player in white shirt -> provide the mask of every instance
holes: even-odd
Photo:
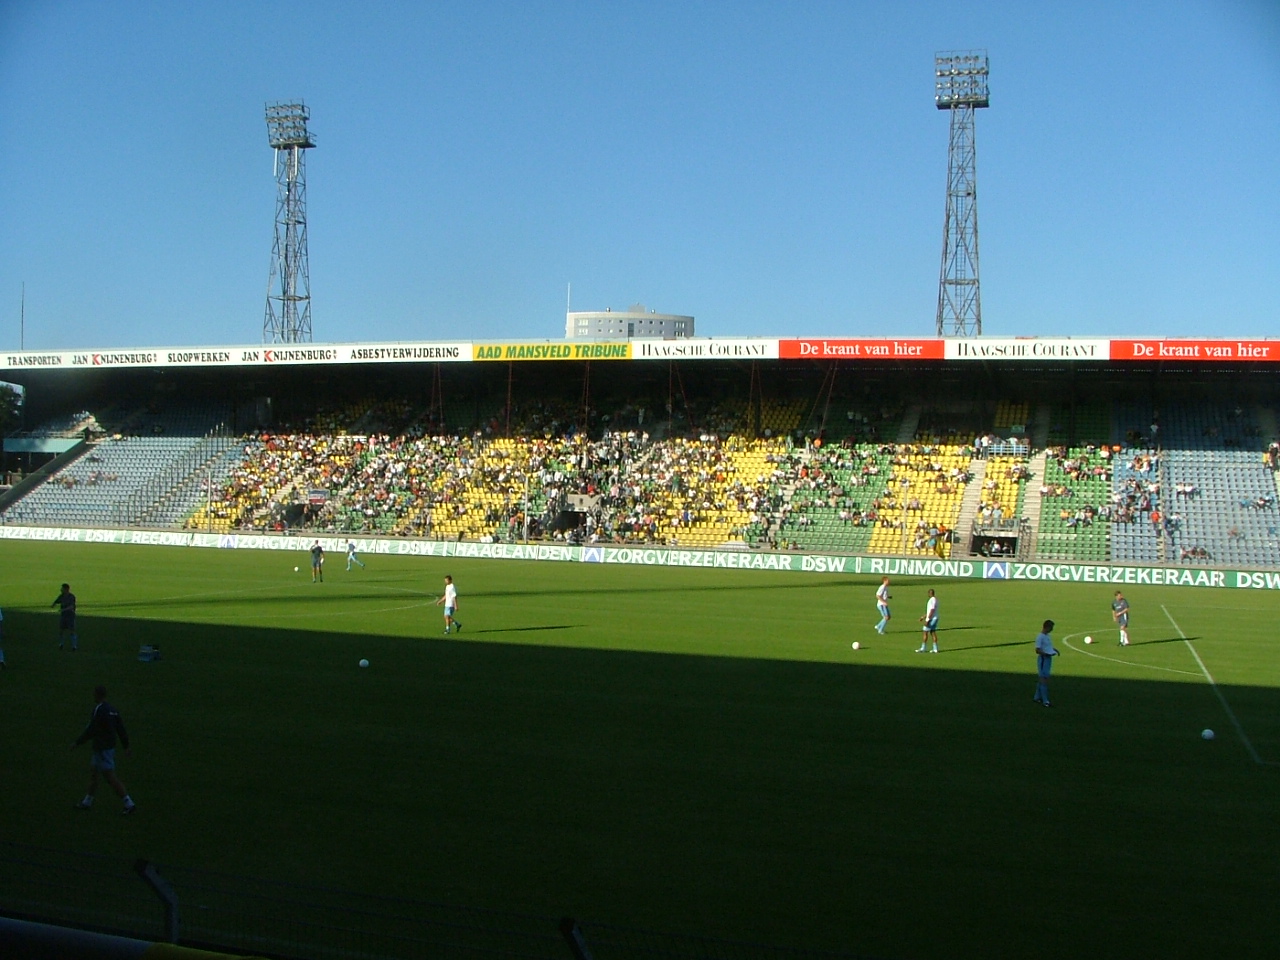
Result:
[[[1045,620],[1042,631],[1035,639],[1035,645],[1037,656],[1038,682],[1033,700],[1041,703],[1047,707],[1051,706],[1048,691],[1048,685],[1052,667],[1052,658],[1060,654],[1055,648],[1050,635],[1055,625],[1052,620]]]
[[[889,591],[889,577],[885,576],[876,592],[876,605],[881,618],[875,629],[879,634],[885,634],[888,622],[891,618],[890,610],[888,601],[892,598]]]
[[[445,635],[449,634],[452,628],[456,628],[456,632],[461,632],[462,624],[454,618],[458,604],[457,592],[451,576],[445,575],[445,591],[443,596],[436,601],[437,606],[443,605],[444,609]]]
[[[357,556],[356,546],[353,541],[349,541],[347,545],[347,557],[346,570],[350,571],[352,567],[353,563],[358,565],[363,569],[365,565]]]
[[[938,602],[934,589],[929,589],[925,614],[919,619],[923,626],[923,634],[921,647],[915,652],[926,652],[926,647],[929,641],[932,641],[932,653],[938,653],[938,643],[936,635],[939,615],[938,610]]]

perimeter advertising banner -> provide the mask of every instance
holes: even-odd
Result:
[[[779,342],[779,356],[785,359],[919,360],[944,360],[944,341],[940,339],[879,339],[803,339],[783,340]]]
[[[1280,341],[1236,340],[1115,340],[1111,341],[1111,359],[1116,360],[1153,361],[1165,360],[1211,362],[1280,362]]]
[[[1208,588],[1280,590],[1280,571],[1245,571],[1167,566],[1151,566],[859,556],[729,550],[694,550],[674,548],[615,545],[582,546],[410,540],[397,538],[354,538],[360,553],[416,556],[691,567],[863,575],[885,575],[958,579],[1070,582],[1092,584],[1140,584]],[[10,526],[0,525],[0,539],[286,551],[305,554],[316,540],[312,537],[280,535],[199,533],[188,531],[150,531]],[[326,552],[341,553],[352,538],[318,537]]]
[[[774,338],[690,338],[686,339],[642,339],[633,341],[633,359],[667,359],[778,359],[780,355],[780,341]]]
[[[0,371],[64,369],[234,367],[430,362],[515,361],[806,359],[818,361],[964,361],[1065,363],[1194,362],[1280,362],[1280,340],[1041,338],[771,338],[713,337],[684,339],[587,342],[564,341],[312,344],[80,351],[19,351],[0,353]]]
[[[476,361],[539,361],[562,360],[627,360],[632,358],[631,341],[598,342],[571,342],[542,341],[544,342],[472,344],[472,359]]]
[[[945,344],[945,360],[1042,361],[1106,361],[1111,359],[1111,341],[1106,339],[1076,338],[1012,338],[983,337],[964,339],[946,339]]]
[[[358,363],[453,362],[471,361],[472,345],[468,342],[446,342],[442,343],[410,343],[265,345],[203,348],[175,348],[111,351],[25,351],[0,354],[0,370],[49,369],[137,368],[144,367],[170,368],[345,364]]]

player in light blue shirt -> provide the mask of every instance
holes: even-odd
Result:
[[[881,618],[875,628],[878,633],[885,634],[888,622],[891,618],[890,610],[888,601],[892,598],[889,592],[889,577],[885,576],[876,592],[876,605]]]
[[[358,565],[363,569],[365,565],[357,556],[356,546],[354,541],[349,541],[347,545],[347,557],[346,570],[350,571],[353,563]]]
[[[1052,658],[1059,655],[1052,642],[1051,633],[1055,625],[1052,620],[1045,620],[1041,633],[1036,636],[1035,643],[1037,658],[1038,682],[1033,700],[1041,703],[1047,707],[1051,706],[1048,689],[1048,685],[1052,667]]]

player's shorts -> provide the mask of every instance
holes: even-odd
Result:
[[[938,624],[938,617],[927,618],[924,624],[923,630],[927,632],[933,632],[937,630]]]
[[[109,771],[114,770],[115,766],[114,757],[115,750],[113,748],[104,750],[92,750],[90,765],[92,769],[103,771]]]
[[[1124,614],[1117,618],[1117,622],[1118,626],[1123,628],[1127,628],[1129,621],[1128,614]]]
[[[60,630],[75,630],[75,614],[62,614],[60,617],[60,622],[59,626]]]
[[[456,608],[452,606],[444,606],[444,616],[452,618],[454,614]]]
[[[1038,654],[1038,675],[1042,678],[1046,679],[1050,677],[1052,666],[1052,656],[1042,654]]]
[[[890,611],[889,605],[885,603],[877,603],[877,609],[879,613],[883,616],[889,616]]]

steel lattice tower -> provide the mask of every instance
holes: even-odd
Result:
[[[935,55],[935,102],[938,109],[950,111],[950,133],[947,196],[937,314],[937,336],[974,336],[982,334],[976,180],[975,109],[989,106],[988,77],[988,58],[985,51],[954,51]]]
[[[306,213],[305,151],[315,146],[307,125],[310,110],[300,102],[267,104],[266,113],[270,145],[275,151],[275,172],[277,195],[272,261],[269,279],[262,341],[270,343],[311,342],[312,336]]]

